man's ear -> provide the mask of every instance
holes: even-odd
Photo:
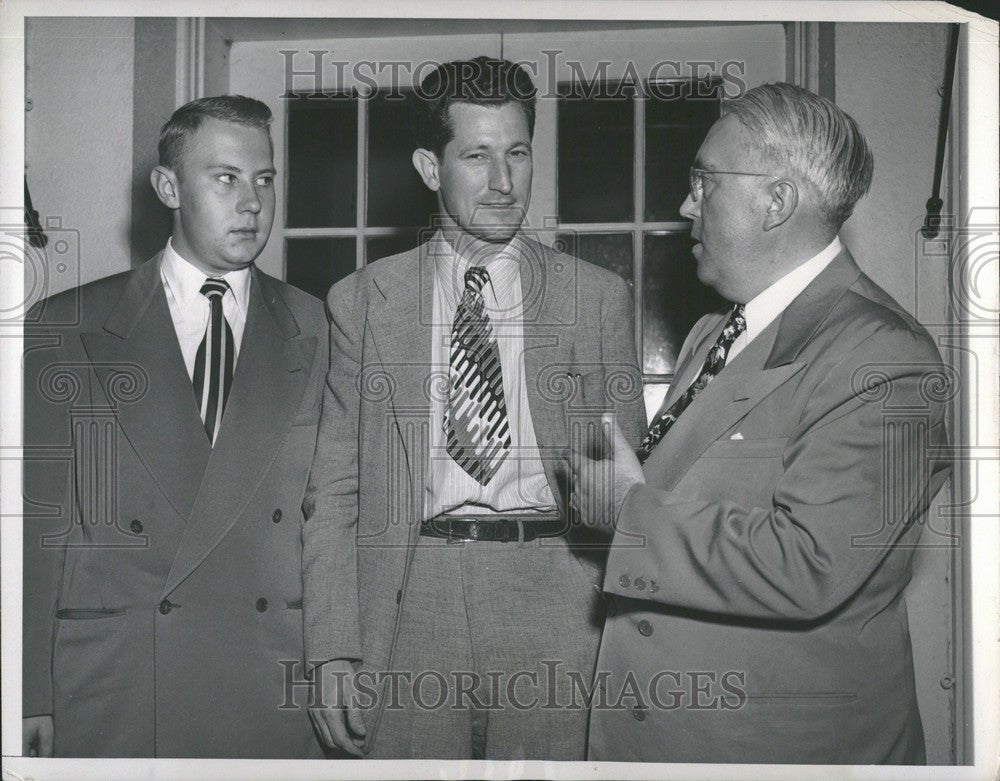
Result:
[[[164,166],[155,166],[150,175],[151,184],[158,198],[164,205],[173,210],[178,209],[180,205],[178,182],[177,177],[174,171]]]
[[[421,177],[425,185],[432,191],[437,192],[440,187],[439,172],[438,174],[439,163],[437,155],[433,152],[427,149],[419,148],[413,152],[412,158],[412,162],[416,170]]]
[[[791,218],[799,204],[799,196],[796,185],[792,182],[785,180],[780,180],[771,187],[771,199],[764,217],[763,230],[768,231],[781,225]]]

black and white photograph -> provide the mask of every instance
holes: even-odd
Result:
[[[1,4],[0,246],[3,770],[5,779],[665,778],[994,779],[1000,771],[1000,414],[1000,137],[998,21],[945,2],[371,2],[12,2]]]

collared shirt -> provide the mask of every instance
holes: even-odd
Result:
[[[798,295],[812,282],[841,251],[842,247],[839,237],[835,236],[832,242],[823,250],[785,275],[755,297],[745,305],[746,330],[734,341],[727,355],[727,364],[731,362],[745,347],[785,310]]]
[[[529,513],[535,511],[551,513],[557,507],[545,475],[529,407],[523,356],[523,325],[519,238],[514,239],[488,259],[476,258],[474,262],[487,268],[491,280],[483,289],[484,304],[497,340],[511,440],[511,451],[488,485],[482,486],[462,469],[447,453],[443,423],[448,383],[451,329],[456,309],[465,288],[464,275],[473,262],[456,252],[439,230],[428,246],[427,251],[434,264],[432,340],[432,371],[440,382],[432,382],[430,453],[424,511],[426,520],[448,511],[484,515],[508,512]]]
[[[162,256],[160,272],[168,305],[189,377],[193,378],[195,360],[198,348],[204,338],[210,318],[210,302],[199,290],[209,276],[180,256],[171,245],[173,241],[169,240]],[[229,284],[230,290],[223,295],[223,312],[233,334],[236,360],[238,359],[242,337],[246,322],[251,279],[249,267],[220,275]]]

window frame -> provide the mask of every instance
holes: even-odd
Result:
[[[650,86],[687,85],[693,89],[699,84],[708,85],[716,94],[721,116],[722,88],[722,77],[711,75],[704,78],[676,78],[642,81],[642,89],[632,83],[628,99],[633,103],[633,220],[614,222],[564,222],[559,218],[556,228],[576,234],[630,234],[632,239],[633,257],[633,287],[634,335],[638,362],[640,367],[644,388],[652,385],[669,387],[673,383],[674,373],[645,372],[643,331],[644,323],[644,236],[649,235],[690,235],[691,221],[681,218],[669,221],[644,221],[646,192],[646,136],[645,131],[646,107]],[[602,91],[611,88],[622,90],[624,86],[623,80],[610,80],[595,82],[599,94],[610,94]],[[555,197],[557,215],[562,215],[559,208],[558,165],[557,159]],[[558,90],[574,86],[571,81],[559,81]],[[557,116],[556,145],[559,145]]]

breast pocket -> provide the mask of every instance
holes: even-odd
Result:
[[[782,456],[788,441],[788,437],[768,438],[726,439],[715,442],[704,452],[703,458],[716,459],[749,460],[778,458]]]
[[[773,492],[784,470],[783,456],[787,445],[787,438],[762,438],[764,439],[721,440],[712,444],[693,465],[675,489],[679,494],[686,494],[712,501],[731,502],[744,507],[770,507],[773,502]]]

